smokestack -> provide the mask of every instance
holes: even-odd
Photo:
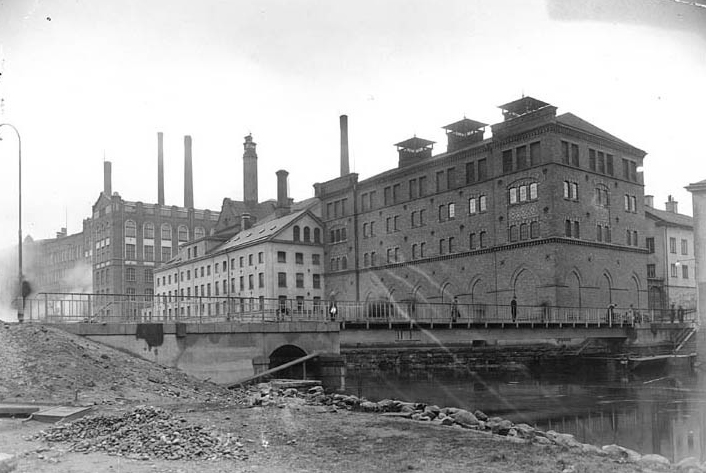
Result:
[[[243,164],[244,173],[243,174],[244,180],[243,184],[244,200],[246,202],[258,203],[258,189],[257,164],[256,143],[252,141],[251,133],[243,139],[245,139],[244,145]]]
[[[674,199],[672,195],[668,195],[668,200],[665,204],[665,208],[667,212],[676,213],[678,213],[678,202]]]
[[[158,141],[158,205],[164,205],[164,178],[163,155],[163,135],[162,131],[157,133]]]
[[[192,156],[192,140],[190,135],[184,135],[184,150],[185,154],[184,173],[184,208],[194,208],[193,187]]]
[[[104,193],[109,199],[112,195],[112,178],[111,161],[104,161]]]
[[[277,178],[277,211],[278,216],[282,216],[287,214],[289,210],[288,185],[287,179],[288,177],[288,172],[285,170],[280,170],[276,172]]]
[[[347,115],[340,115],[340,137],[341,141],[340,148],[341,146],[340,157],[340,171],[342,176],[348,175],[350,173],[349,164],[348,132],[348,119]]]

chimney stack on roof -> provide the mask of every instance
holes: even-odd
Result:
[[[288,172],[285,170],[280,170],[276,172],[277,178],[277,198],[276,213],[278,217],[288,214],[290,209],[290,204],[288,194]]]
[[[184,208],[194,208],[193,183],[192,158],[192,139],[190,135],[184,135],[184,151],[185,155],[184,170]]]
[[[241,215],[241,231],[247,230],[248,229],[252,227],[251,215],[247,212],[243,212]]]
[[[244,202],[258,203],[258,186],[257,163],[256,143],[253,140],[251,134],[245,136],[243,160],[243,178]]]
[[[341,139],[340,148],[340,173],[341,177],[350,174],[349,159],[348,134],[348,119],[347,115],[340,115],[340,141]]]
[[[163,135],[162,131],[157,133],[158,141],[158,205],[164,205],[164,178],[163,155]]]
[[[434,141],[426,140],[415,136],[412,138],[395,144],[398,150],[399,158],[398,165],[400,168],[406,166],[418,163],[424,160],[432,157],[432,153]]]
[[[654,208],[654,196],[652,195],[645,195],[644,198],[644,204],[645,206],[650,208]]]
[[[674,199],[672,195],[668,195],[668,200],[665,204],[665,207],[666,211],[674,213],[678,213],[678,202]]]
[[[104,161],[104,189],[103,193],[104,193],[106,197],[111,198],[112,192],[112,176],[111,161]]]

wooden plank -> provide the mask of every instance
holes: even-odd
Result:
[[[54,423],[60,421],[70,421],[85,416],[93,409],[89,407],[56,406],[32,414],[32,419],[42,422]]]
[[[292,366],[302,363],[319,356],[318,351],[313,353],[305,356],[286,363],[277,367],[267,370],[261,373],[250,376],[240,380],[233,384],[228,386],[228,388],[234,388],[250,382],[257,379],[264,377],[283,370]]]

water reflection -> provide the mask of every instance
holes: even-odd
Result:
[[[690,455],[706,462],[706,377],[703,373],[686,370],[675,372],[650,371],[637,374],[617,374],[601,367],[588,366],[562,373],[555,370],[521,371],[501,374],[457,372],[432,372],[408,374],[391,372],[350,371],[346,380],[349,392],[373,400],[388,398],[481,410],[487,414],[505,417],[517,423],[523,422],[545,429],[574,434],[579,440],[598,445],[619,444],[643,453],[658,453],[675,462]]]

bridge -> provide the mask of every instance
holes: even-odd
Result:
[[[70,331],[119,348],[165,365],[178,367],[191,374],[223,384],[230,384],[301,357],[317,353],[325,376],[340,376],[341,351],[366,349],[444,347],[556,346],[575,354],[589,353],[596,345],[614,351],[656,355],[677,354],[691,338],[696,328],[694,311],[660,311],[629,307],[596,308],[535,306],[499,306],[480,304],[385,302],[362,303],[295,299],[265,299],[222,297],[178,297],[95,294],[41,293],[28,299],[25,312],[28,320],[59,324]]]

